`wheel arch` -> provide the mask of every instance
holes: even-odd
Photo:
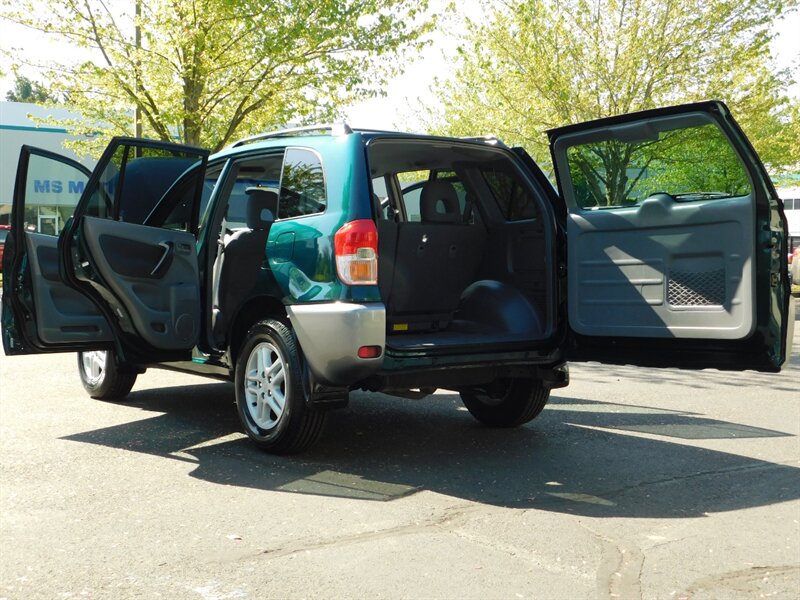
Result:
[[[255,323],[268,318],[278,319],[288,327],[291,328],[285,307],[281,301],[274,297],[261,295],[251,298],[240,307],[233,322],[228,339],[228,350],[232,364],[235,364],[239,352],[243,341],[248,331]]]

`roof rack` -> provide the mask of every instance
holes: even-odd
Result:
[[[339,123],[313,125],[279,130],[257,134],[239,140],[228,146],[232,148],[262,140],[283,137],[291,137],[318,132],[330,132],[331,135],[343,135],[355,132],[365,133],[388,134],[397,134],[402,132],[391,130],[386,130],[371,128],[352,128],[345,122]]]
[[[329,132],[333,135],[342,135],[352,133],[353,129],[345,122],[340,123],[315,125],[285,129],[261,133],[241,139],[233,143],[230,147],[237,147],[265,139],[297,136],[307,134],[314,132]]]

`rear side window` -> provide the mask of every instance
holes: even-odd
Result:
[[[281,180],[278,213],[279,219],[296,217],[324,212],[327,204],[324,175],[321,160],[317,154],[309,150],[297,148],[287,148],[285,155]]]
[[[528,187],[520,179],[516,171],[509,162],[504,160],[491,163],[481,167],[481,173],[501,212],[507,221],[516,221],[534,219],[537,215],[537,207],[536,202]]]

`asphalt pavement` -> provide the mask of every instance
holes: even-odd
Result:
[[[0,358],[0,598],[26,599],[45,598],[511,598],[798,598],[800,587],[800,332],[797,326],[793,359],[780,374],[639,369],[595,364],[572,365],[572,385],[556,392],[537,420],[516,430],[493,430],[478,426],[451,392],[416,401],[355,392],[347,409],[332,413],[320,444],[302,456],[276,457],[258,451],[241,433],[229,384],[152,369],[140,377],[126,403],[90,401],[79,383],[75,355]]]

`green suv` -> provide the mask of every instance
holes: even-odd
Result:
[[[22,147],[4,267],[3,340],[6,354],[78,351],[78,373],[92,398],[122,399],[146,368],[159,367],[234,381],[238,413],[248,437],[276,454],[301,451],[318,439],[328,410],[345,406],[351,389],[422,398],[439,388],[457,391],[472,416],[489,426],[514,427],[536,418],[554,389],[568,384],[567,360],[694,368],[779,370],[785,359],[789,293],[786,259],[786,223],[780,202],[760,160],[722,102],[707,102],[626,115],[549,131],[557,191],[527,153],[491,137],[463,139],[352,129],[345,125],[280,131],[248,138],[215,155],[193,147],[129,138],[114,138],[92,173],[73,161],[32,147]],[[46,231],[35,226],[45,207],[57,216]]]

